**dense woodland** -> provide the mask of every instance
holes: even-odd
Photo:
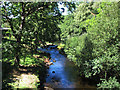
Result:
[[[96,77],[100,79],[102,81],[97,84],[97,85],[100,89],[101,88],[120,87],[119,81],[120,69],[120,29],[118,23],[119,25],[119,7],[118,7],[120,4],[118,3],[105,2],[101,2],[99,3],[82,3],[78,6],[76,10],[73,14],[66,16],[62,24],[60,25],[61,29],[61,36],[62,40],[65,44],[65,52],[70,60],[76,63],[76,65],[78,65],[80,69],[80,75],[82,75],[86,77],[87,78],[92,78]]]
[[[40,85],[42,85],[43,78],[39,78],[42,71],[42,77],[44,77],[45,73],[44,60],[50,57],[49,54],[40,51],[36,51],[38,47],[45,47],[48,42],[53,44],[56,42],[63,43],[62,47],[69,60],[74,62],[79,68],[80,77],[83,77],[98,81],[96,84],[97,88],[120,88],[120,29],[119,25],[120,9],[120,2],[90,2],[86,3],[81,2],[77,3],[69,2],[65,2],[63,3],[68,9],[70,13],[67,15],[63,16],[61,11],[59,10],[57,2],[39,2],[35,3],[27,2],[4,2],[1,9],[2,15],[2,23],[1,27],[7,27],[11,29],[1,31],[3,35],[2,42],[2,57],[3,79],[3,88],[8,88],[15,87],[10,79],[12,75],[13,69],[17,70],[21,67],[33,67],[39,71],[35,72],[40,80]],[[35,57],[39,54],[39,59]],[[64,8],[62,8],[62,9],[64,13]],[[11,75],[9,78],[8,74]]]

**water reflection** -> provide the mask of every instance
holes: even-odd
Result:
[[[41,50],[47,53],[50,53],[51,57],[51,62],[54,62],[53,63],[54,64],[50,66],[48,70],[48,77],[46,79],[46,83],[48,84],[53,88],[81,88],[88,87],[95,88],[94,86],[90,86],[86,84],[82,84],[81,81],[80,77],[77,75],[79,74],[78,69],[73,63],[68,60],[67,59],[65,56],[60,54],[59,51],[56,50],[58,49],[51,49],[51,47],[48,47],[47,49],[43,48],[37,49],[40,50]],[[57,62],[55,62],[52,61],[54,60]],[[52,47],[53,48],[53,45]]]

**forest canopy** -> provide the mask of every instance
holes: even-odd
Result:
[[[107,88],[111,87],[113,88],[118,87],[116,88],[120,87],[120,84],[118,84],[119,80],[120,72],[120,36],[119,19],[120,5],[118,2],[92,2],[90,3],[80,3],[76,10],[71,14],[66,16],[63,22],[60,26],[61,32],[61,38],[65,45],[65,50],[64,50],[70,60],[76,63],[76,65],[78,65],[80,69],[80,75],[89,78],[98,77],[102,80],[101,84],[98,84],[98,87],[101,88]],[[112,84],[109,83],[111,82]]]

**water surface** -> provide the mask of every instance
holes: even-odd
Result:
[[[51,49],[51,47],[53,48],[54,46],[50,46],[47,48],[42,48],[38,49],[41,50],[47,53],[50,53],[51,57],[51,60],[50,61],[54,63],[53,64],[53,65],[50,66],[48,70],[48,76],[46,78],[46,85],[47,83],[50,87],[55,88],[94,88],[94,89],[97,87],[93,86],[87,84],[89,83],[82,81],[82,80],[80,76],[79,75],[79,71],[77,67],[78,66],[75,66],[73,62],[69,61],[65,56],[60,54],[58,50],[55,48],[56,49]],[[53,62],[55,60],[56,62]]]

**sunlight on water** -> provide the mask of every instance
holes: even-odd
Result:
[[[78,77],[79,71],[78,73],[78,68],[76,68],[76,67],[72,62],[68,61],[66,57],[65,56],[60,54],[58,50],[55,48],[56,49],[51,49],[51,46],[49,46],[49,47],[45,49],[46,48],[40,48],[37,50],[45,51],[43,52],[50,53],[51,57],[51,62],[54,62],[53,63],[54,64],[50,66],[48,70],[48,75],[49,75],[46,79],[46,83],[50,84],[52,87],[53,88],[80,88],[83,87],[82,88],[86,85],[82,86],[81,86],[80,79],[79,75]],[[57,62],[55,62],[52,61],[54,60]],[[53,45],[52,48],[54,47]]]

